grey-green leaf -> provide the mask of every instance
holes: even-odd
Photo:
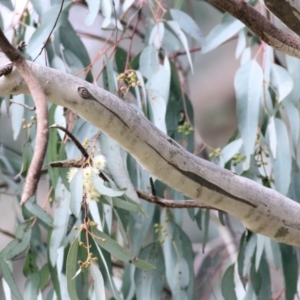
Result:
[[[254,153],[255,142],[257,133],[259,117],[260,101],[263,79],[263,73],[261,68],[258,63],[254,59],[241,67],[237,72],[235,76],[234,83],[237,101],[237,105],[238,127],[240,131],[243,141],[245,150],[247,157]]]
[[[222,294],[225,300],[237,300],[237,297],[235,292],[234,273],[234,264],[230,265],[232,266],[229,266],[224,275],[222,279]]]
[[[161,293],[163,289],[164,284],[164,280],[165,266],[163,254],[160,243],[156,242],[157,243],[152,243],[140,251],[139,255],[141,259],[143,259],[147,261],[157,268],[153,270],[148,270],[136,269],[134,277],[135,281],[136,289],[136,293],[137,299],[149,300],[156,299],[160,299]]]
[[[151,270],[151,269],[155,268],[153,265],[134,256],[124,249],[116,242],[103,232],[101,232],[95,228],[92,228],[92,232],[94,235],[94,240],[99,246],[107,251],[116,258],[127,263],[131,263],[137,267],[139,268]]]

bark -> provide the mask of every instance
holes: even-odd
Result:
[[[255,232],[260,233],[283,243],[300,246],[300,222],[299,217],[300,205],[275,191],[264,187],[248,179],[238,176],[231,172],[199,158],[188,152],[181,146],[159,130],[143,116],[122,100],[110,93],[78,78],[47,67],[28,62],[35,76],[39,81],[49,102],[69,108],[86,120],[96,126],[118,142],[121,146],[135,157],[138,162],[154,176],[192,199],[232,214],[241,220],[245,227]],[[29,90],[26,84],[15,68],[9,75],[0,78],[0,96],[11,94],[28,94]],[[8,63],[4,55],[0,53],[0,70]]]
[[[291,34],[279,29],[266,18],[244,0],[207,0],[212,4],[229,13],[238,19],[242,22],[252,31],[265,42],[273,48],[286,54],[300,58],[300,39],[297,35]],[[281,0],[275,1],[271,0],[268,2],[278,2],[278,6],[275,8],[284,7],[287,5],[285,0]]]
[[[300,1],[298,0],[284,0],[286,1],[280,0],[264,0],[265,4],[268,9],[278,18],[288,27],[292,30],[299,36],[300,36]]]

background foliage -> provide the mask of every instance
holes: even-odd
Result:
[[[72,179],[68,178],[67,169],[50,167],[50,163],[60,160],[80,159],[82,155],[75,144],[59,129],[51,128],[43,178],[50,184],[42,188],[44,195],[41,199],[32,198],[22,209],[18,205],[23,183],[33,152],[36,120],[34,112],[21,105],[11,104],[8,97],[1,99],[1,119],[9,112],[13,139],[22,144],[22,150],[14,150],[2,136],[7,127],[1,126],[0,157],[1,206],[8,193],[14,196],[17,207],[15,217],[17,227],[14,234],[3,230],[1,232],[11,237],[10,243],[1,245],[0,262],[2,299],[156,299],[281,299],[294,299],[298,282],[298,249],[279,244],[264,237],[244,230],[238,221],[223,213],[199,208],[180,209],[162,208],[138,198],[136,188],[163,198],[183,200],[184,196],[157,180],[151,189],[149,174],[115,142],[96,128],[62,107],[49,104],[49,123],[67,127],[93,158],[101,152],[107,158],[102,178],[93,174],[91,181],[100,195],[98,201],[88,201],[83,190],[86,169],[80,169]],[[24,39],[28,45],[23,52],[27,58],[93,82],[118,95],[151,121],[161,130],[194,153],[194,113],[185,76],[194,69],[192,53],[201,50],[202,54],[210,52],[232,39],[237,40],[234,56],[240,65],[233,81],[236,98],[237,127],[224,148],[213,148],[205,143],[197,155],[205,157],[208,152],[210,159],[220,166],[274,189],[296,201],[300,200],[298,143],[299,133],[299,59],[280,55],[251,33],[241,22],[224,13],[220,22],[204,37],[183,1],[99,1],[29,1],[10,24],[3,16],[16,8],[10,0],[0,1],[0,24],[15,46]],[[84,43],[88,38],[103,41],[93,57],[86,49]],[[21,95],[12,98],[20,104],[32,106],[32,97]],[[81,32],[81,26],[98,26],[96,35]],[[70,13],[76,9],[77,19],[71,21]],[[17,265],[18,259],[22,262],[22,276]],[[211,79],[211,85],[218,88],[218,82]]]

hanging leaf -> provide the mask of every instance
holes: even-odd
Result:
[[[244,31],[243,29],[239,31],[238,37],[238,41],[235,54],[235,58],[238,59],[246,47],[246,36],[245,29]]]
[[[13,99],[13,100],[17,102],[19,104],[13,103],[10,106],[10,113],[12,125],[13,132],[13,136],[14,140],[16,140],[19,134],[22,127],[23,122],[22,122],[24,114],[24,107],[25,106],[21,105],[25,103],[25,99],[23,94],[19,94],[21,95],[15,95]]]
[[[209,34],[205,39],[203,44],[202,47],[202,53],[206,53],[216,48],[228,40],[235,35],[242,29],[246,26],[241,22],[230,15],[226,13],[223,18],[220,24],[215,27]]]
[[[92,25],[95,22],[96,18],[98,15],[100,8],[101,1],[100,0],[94,1],[96,0],[88,0],[86,1],[89,9],[89,13],[86,17],[85,20],[85,24],[88,26]]]
[[[238,126],[243,140],[245,151],[247,157],[254,153],[255,144],[258,126],[259,116],[260,100],[262,88],[263,73],[261,68],[255,60],[252,60],[241,67],[237,72],[235,76],[234,83],[237,101],[237,106]]]
[[[83,198],[83,168],[79,169],[78,170],[72,179],[70,183],[70,191],[71,195],[70,208],[71,211],[75,217],[76,218],[78,218],[80,213],[81,205]]]
[[[134,265],[139,268],[145,269],[149,269],[149,270],[154,268],[154,266],[145,261],[141,260],[128,252],[124,249],[117,243],[107,235],[103,232],[98,231],[97,229],[93,227],[92,230],[93,235],[94,233],[94,240],[100,247],[104,249],[110,253],[116,258],[127,263],[130,263]]]
[[[184,31],[201,44],[203,43],[203,35],[198,25],[197,24],[189,15],[182,11],[177,9],[170,9],[170,13],[173,20],[177,22],[182,30]]]
[[[279,244],[280,248],[282,265],[283,269],[284,278],[285,286],[285,299],[288,300],[293,300],[295,295],[297,291],[298,265],[297,256],[293,247],[288,245],[283,244]]]
[[[193,68],[192,60],[191,59],[190,52],[186,36],[185,35],[180,28],[180,27],[177,22],[173,21],[167,21],[167,23],[176,35],[181,42],[186,52],[189,63],[192,73],[194,73]]]
[[[161,294],[164,286],[164,282],[165,266],[163,254],[160,243],[156,242],[157,243],[152,243],[140,251],[139,257],[155,266],[155,269],[151,270],[136,269],[135,272],[134,277],[136,288],[136,295],[137,299],[149,300],[156,299],[160,299]]]
[[[156,47],[153,45],[147,45],[141,53],[140,57],[139,58],[139,69],[142,75],[148,79],[155,73],[158,71],[159,67],[158,56]]]
[[[100,271],[98,266],[93,262],[90,267],[91,276],[94,282],[94,287],[95,299],[106,299],[105,293],[105,289],[103,277]]]
[[[234,269],[235,265],[233,263],[232,265],[228,267],[222,279],[222,294],[225,300],[237,300],[237,297],[235,292],[234,273]]]
[[[284,195],[286,195],[288,191],[290,183],[291,177],[291,167],[292,161],[287,129],[283,121],[275,117],[275,125],[277,140],[281,142],[277,143],[276,158],[272,157],[272,162],[275,182],[274,183],[277,191]]]
[[[105,185],[103,179],[93,173],[92,176],[92,180],[93,184],[97,190],[101,195],[107,195],[105,196],[115,197],[122,196],[125,192],[127,190],[114,190],[110,188]]]
[[[79,300],[76,290],[76,281],[75,277],[78,269],[80,270],[79,268],[77,255],[78,251],[78,241],[76,238],[71,245],[69,251],[68,250],[67,262],[66,262],[68,267],[66,269],[67,285],[69,297],[73,300]]]
[[[160,22],[155,24],[150,34],[149,41],[148,40],[149,45],[153,44],[158,51],[161,47],[161,45],[163,40],[164,34],[164,23],[162,22]]]
[[[280,102],[289,95],[293,88],[293,80],[289,73],[288,74],[287,70],[280,66],[276,64],[273,64],[271,70],[271,79],[272,86],[276,88],[277,97],[277,101]]]
[[[54,215],[53,228],[51,235],[49,249],[50,263],[55,267],[58,254],[58,250],[66,234],[69,217],[70,198],[70,194],[66,188],[63,184],[60,178],[59,179],[56,187],[55,194],[55,204],[56,206]]]

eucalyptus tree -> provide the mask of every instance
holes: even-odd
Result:
[[[3,195],[12,194],[21,210],[16,215],[18,225],[15,234],[7,233],[13,238],[0,253],[1,280],[4,297],[11,300],[11,293],[18,299],[23,299],[20,290],[24,290],[24,299],[87,299],[205,299],[213,295],[227,299],[271,299],[285,293],[286,299],[293,299],[297,291],[298,275],[299,217],[299,111],[299,8],[298,1],[265,1],[265,6],[257,1],[227,0],[208,0],[210,4],[224,12],[221,22],[205,37],[181,1],[176,1],[171,6],[161,1],[52,1],[28,1],[11,23],[1,22],[0,43],[0,88],[2,116],[9,110],[13,139],[26,141],[19,156],[8,147],[6,141],[1,140],[0,186]],[[194,114],[184,76],[183,61],[178,57],[184,55],[189,71],[193,72],[192,51],[210,52],[231,39],[238,40],[234,57],[241,62],[234,79],[238,126],[224,149],[209,149],[211,162],[201,158],[202,153],[194,154]],[[197,268],[199,253],[184,225],[188,217],[202,232],[202,264]],[[16,278],[14,263],[20,256],[24,257],[23,271],[26,281],[24,288]],[[49,184],[43,202],[35,196],[40,174]],[[96,56],[89,55],[82,38],[99,40]],[[2,15],[17,8],[8,0],[0,2]],[[288,32],[275,26],[273,13],[293,31]],[[99,27],[96,35],[76,28],[84,26]],[[271,281],[274,266],[279,270],[281,278]],[[232,215],[239,219],[238,230],[232,230]],[[210,226],[219,237],[217,245],[209,233]],[[203,284],[203,274],[210,281],[211,290]],[[207,277],[212,268],[217,276]],[[191,49],[191,42],[199,44]]]

